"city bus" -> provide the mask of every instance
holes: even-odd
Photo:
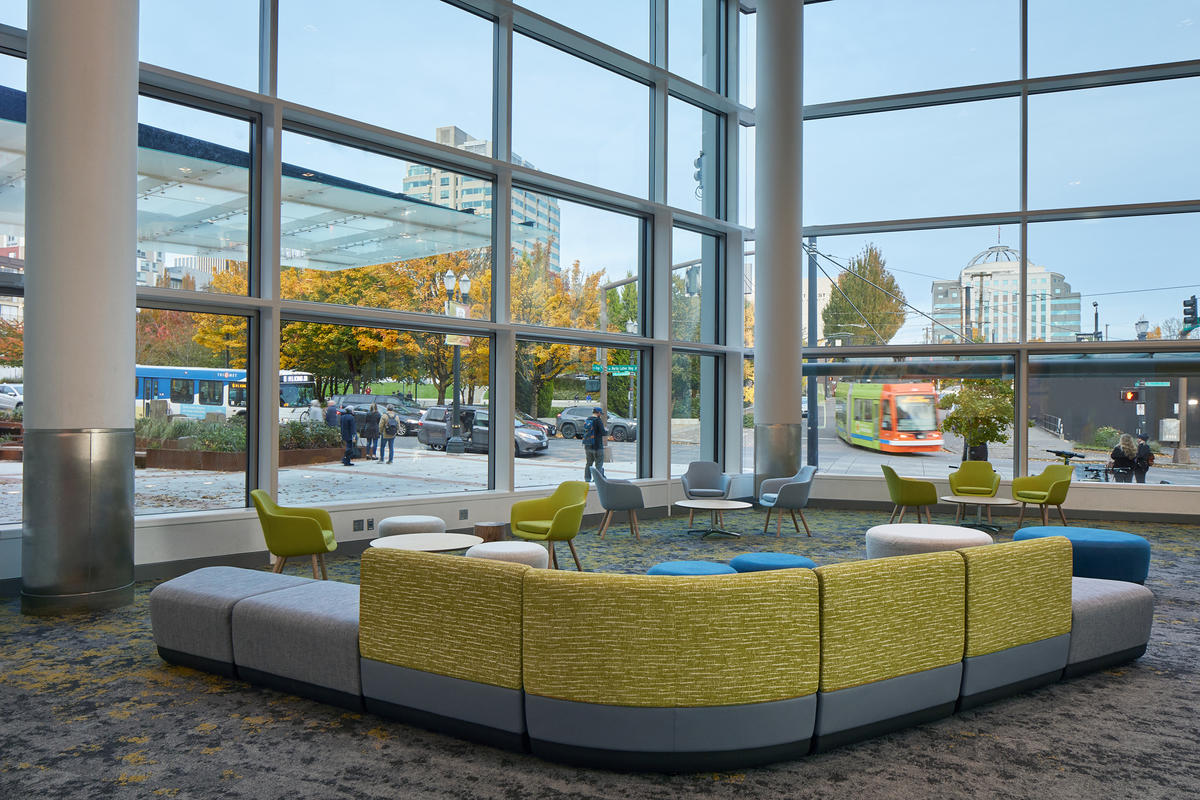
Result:
[[[892,453],[941,452],[944,438],[938,427],[936,391],[932,383],[860,383],[841,381],[836,387],[834,394],[836,431],[839,437],[852,445]]]
[[[227,418],[247,414],[248,394],[245,370],[226,368],[182,367],[137,365],[135,369],[135,414],[139,417],[151,414],[151,401],[165,401],[167,416],[183,416],[201,419],[212,413],[221,413]],[[313,374],[291,370],[281,370],[279,376],[280,421],[309,419],[312,402],[317,395]]]

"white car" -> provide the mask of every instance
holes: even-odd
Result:
[[[23,384],[8,384],[0,383],[0,409],[10,409],[21,408],[23,405]]]

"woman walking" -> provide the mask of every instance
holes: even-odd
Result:
[[[1110,454],[1110,464],[1115,482],[1131,483],[1136,465],[1137,452],[1137,446],[1130,434],[1122,434],[1119,441]]]
[[[379,425],[381,416],[376,403],[372,403],[364,421],[364,433],[367,443],[367,456],[371,458],[377,458],[376,448],[380,436],[379,429]]]

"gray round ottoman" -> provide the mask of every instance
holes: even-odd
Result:
[[[422,515],[405,515],[384,518],[377,524],[377,532],[379,537],[413,533],[438,533],[446,531],[446,523],[441,517]]]
[[[866,534],[866,555],[868,559],[932,552],[955,550],[960,548],[993,544],[993,538],[982,531],[956,526],[932,524],[887,524],[870,528]]]
[[[547,568],[549,555],[546,548],[533,542],[523,541],[497,541],[495,542],[486,542],[472,546],[464,555],[468,558],[480,558],[521,563],[537,568]]]

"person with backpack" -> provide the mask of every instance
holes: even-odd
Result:
[[[591,467],[594,463],[598,471],[603,474],[604,453],[605,441],[607,434],[602,417],[602,409],[598,406],[593,409],[593,415],[584,422],[583,445],[585,452],[585,481],[592,481]]]
[[[377,443],[380,437],[379,428],[379,424],[381,417],[377,403],[372,403],[368,412],[363,422],[363,434],[367,443],[367,457],[372,458],[376,458]]]
[[[380,435],[378,454],[379,463],[383,463],[385,449],[388,454],[387,463],[392,464],[394,453],[394,441],[400,430],[401,421],[393,405],[387,405],[386,410],[380,418],[378,425],[378,431]]]
[[[1136,451],[1135,462],[1133,469],[1133,475],[1137,483],[1145,484],[1147,471],[1154,463],[1154,455],[1148,445],[1148,437],[1144,432],[1137,435],[1138,442]]]

